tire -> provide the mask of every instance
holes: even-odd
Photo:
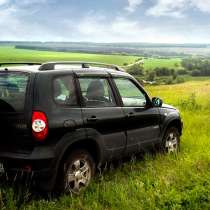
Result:
[[[175,127],[171,127],[167,129],[162,141],[161,149],[163,152],[171,154],[172,153],[176,154],[177,153],[180,151],[180,134],[177,128]]]
[[[63,161],[61,166],[59,169],[58,173],[57,188],[59,192],[65,193],[69,193],[78,194],[82,191],[87,188],[90,183],[90,182],[94,175],[95,171],[95,162],[89,152],[85,150],[76,150],[72,152],[71,152],[69,156]]]

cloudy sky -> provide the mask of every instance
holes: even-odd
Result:
[[[80,41],[103,42],[142,42],[165,43],[210,43],[210,0],[0,0],[0,40],[39,41]]]

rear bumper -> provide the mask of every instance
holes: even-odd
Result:
[[[10,149],[8,148],[0,148],[0,159],[5,158],[20,160],[37,160],[52,159],[55,157],[55,153],[53,147],[54,146],[41,146],[39,147],[34,147],[33,150],[22,150],[10,151]]]
[[[4,168],[5,172],[15,174],[22,176],[22,174],[26,174],[30,177],[34,179],[36,183],[36,185],[40,186],[43,190],[45,190],[49,191],[53,189],[56,176],[56,160],[54,151],[52,147],[47,146],[47,147],[43,146],[41,147],[35,147],[31,152],[27,151],[21,152],[23,153],[18,152],[0,151],[0,162],[3,163]]]

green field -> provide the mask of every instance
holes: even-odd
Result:
[[[22,61],[27,62],[32,62],[59,61],[66,61],[64,60],[73,61],[90,61],[101,62],[110,63],[118,65],[123,65],[124,62],[131,63],[133,63],[137,57],[133,56],[112,55],[95,54],[75,53],[58,52],[44,51],[27,50],[21,49],[16,49],[12,47],[0,47],[0,62],[18,62]]]
[[[137,58],[140,58],[137,56],[113,55],[94,54],[76,53],[59,52],[43,51],[28,50],[20,49],[16,49],[13,47],[0,47],[0,62],[34,62],[57,61],[61,61],[65,60],[72,61],[88,61],[101,62],[119,65],[121,66],[125,63],[131,64],[134,63]],[[180,65],[180,63],[181,59],[177,58],[171,59],[156,59],[150,58],[144,60],[145,64],[145,69],[147,70],[157,67],[162,67],[177,68],[180,66],[176,66],[176,64]]]
[[[175,69],[180,68],[181,64],[180,65],[181,61],[181,58],[177,58],[161,59],[154,58],[150,58],[143,61],[145,62],[144,66],[146,70],[155,69],[153,68],[160,67],[164,67],[173,68]]]
[[[64,196],[54,199],[35,198],[28,193],[24,192],[23,194],[8,187],[0,187],[0,209],[10,210],[23,209],[37,210],[40,209],[63,210],[67,209],[76,210],[80,209],[83,210],[116,210],[120,209],[129,210],[134,209],[139,210],[149,209],[147,210],[160,209],[187,209],[191,210],[206,209],[210,209],[210,145],[209,141],[210,121],[210,101],[209,97],[210,89],[210,79],[203,81],[191,81],[181,84],[176,85],[154,86],[147,86],[146,89],[152,96],[159,96],[166,102],[174,105],[179,108],[184,122],[184,131],[181,140],[181,152],[177,155],[172,155],[156,154],[156,156],[146,155],[144,160],[133,159],[116,169],[111,169],[96,177],[92,182],[90,187],[83,193],[79,196]]]

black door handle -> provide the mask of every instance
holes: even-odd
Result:
[[[98,120],[96,116],[92,116],[89,118],[87,118],[87,121],[90,122],[94,122]]]
[[[128,118],[132,118],[135,117],[134,113],[132,112],[128,113],[127,116]]]

